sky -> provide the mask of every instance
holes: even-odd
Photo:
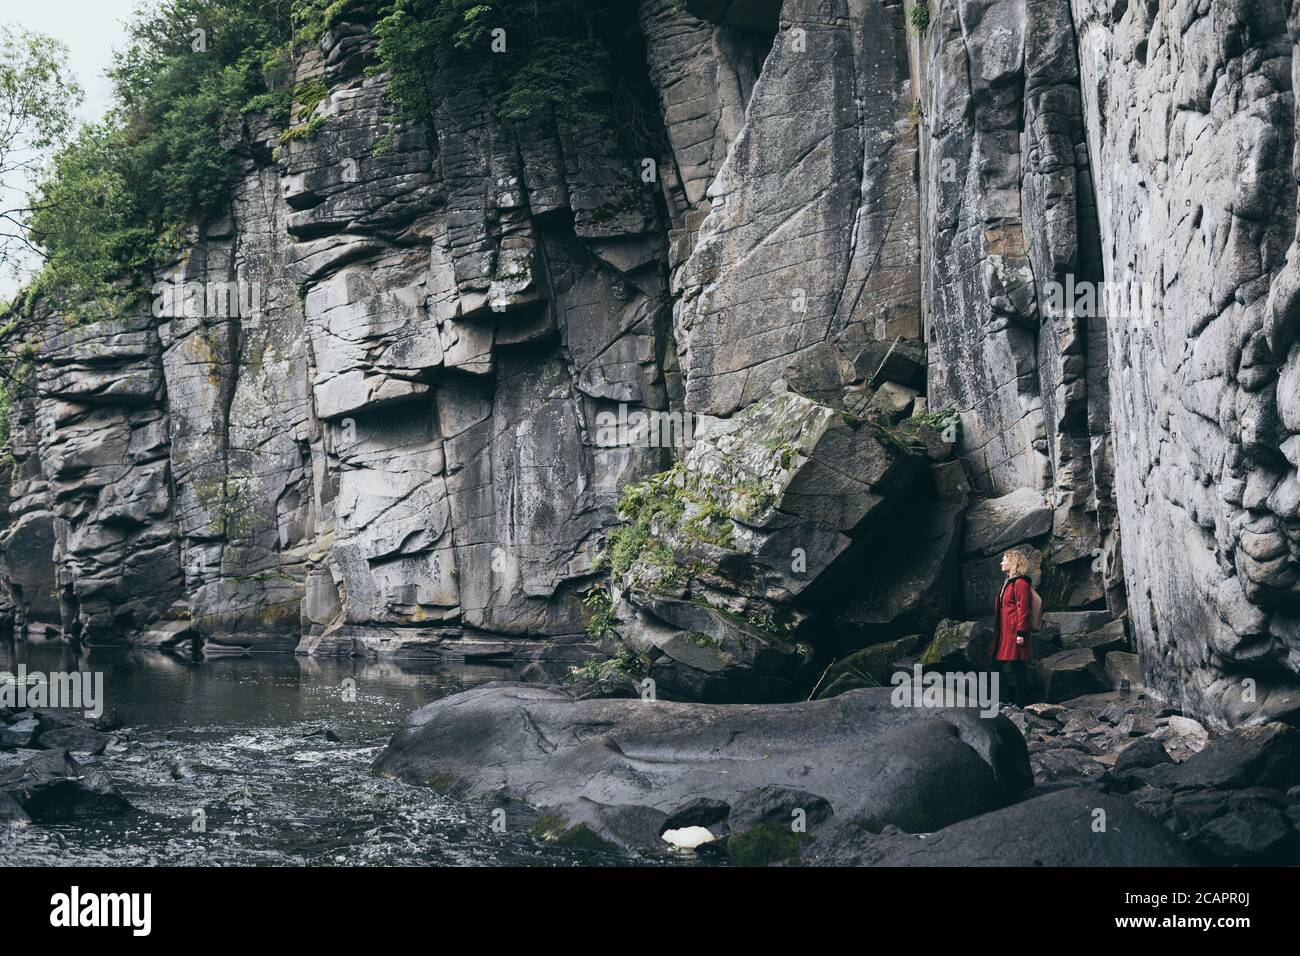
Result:
[[[80,112],[82,120],[93,121],[101,118],[111,102],[112,88],[104,74],[111,65],[112,52],[125,44],[125,22],[138,5],[139,0],[0,0],[0,23],[20,26],[29,30],[50,35],[64,42],[69,47],[69,67],[86,93]],[[20,284],[12,275],[0,275],[0,300],[8,298]],[[23,183],[4,183],[3,187],[10,189]]]

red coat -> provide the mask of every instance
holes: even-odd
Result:
[[[993,659],[997,661],[1026,661],[1030,659],[1030,648],[1028,628],[1030,605],[1030,579],[1019,575],[1005,582],[995,605],[994,626],[994,639],[991,650]],[[1016,635],[1024,635],[1024,643],[1016,644]]]

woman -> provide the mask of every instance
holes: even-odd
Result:
[[[1008,550],[1002,555],[1001,570],[1008,576],[995,603],[994,628],[994,639],[991,650],[993,660],[1000,662],[1003,676],[1010,677],[1014,703],[1019,707],[1027,703],[1027,663],[1030,658],[1029,630],[1031,591],[1028,558],[1022,551]]]

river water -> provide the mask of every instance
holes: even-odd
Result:
[[[80,762],[99,764],[138,811],[119,817],[55,825],[0,828],[0,865],[519,865],[552,866],[630,862],[627,858],[539,843],[527,834],[532,821],[526,811],[511,809],[494,820],[492,807],[449,800],[427,789],[379,779],[369,771],[372,762],[407,715],[421,705],[485,681],[512,677],[508,668],[302,658],[285,654],[193,662],[146,650],[92,650],[79,657],[58,642],[0,644],[0,671],[14,671],[21,660],[30,672],[82,670],[104,673],[105,713],[115,710],[123,722],[124,745]],[[22,751],[0,751],[0,771],[20,761]],[[328,728],[340,741],[310,733]],[[206,832],[194,830],[201,809]]]

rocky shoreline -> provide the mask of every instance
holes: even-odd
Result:
[[[680,861],[694,853],[705,861],[738,865],[878,866],[1148,866],[1300,864],[1300,731],[1278,721],[1216,733],[1138,688],[1085,695],[1056,704],[1003,705],[994,717],[980,717],[978,705],[941,708],[895,706],[892,688],[861,688],[804,703],[719,705],[591,696],[584,685],[493,682],[436,701],[411,714],[374,764],[379,775],[504,808],[528,806],[535,839],[580,849],[615,849],[634,857]],[[0,824],[45,825],[131,812],[103,766],[128,749],[130,736],[113,713],[94,720],[61,712],[0,708],[0,748],[16,759],[0,772]]]

